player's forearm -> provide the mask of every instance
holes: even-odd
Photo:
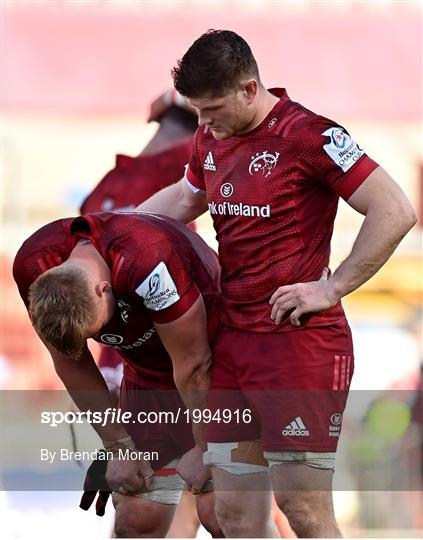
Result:
[[[77,361],[71,359],[59,360],[52,355],[56,371],[76,405],[82,411],[95,411],[101,413],[104,420],[100,423],[91,424],[103,441],[113,441],[127,436],[128,434],[123,424],[118,423],[112,423],[110,420],[110,415],[105,414],[107,410],[111,411],[114,407],[114,403],[106,384],[91,356],[86,356],[82,359]]]
[[[183,223],[189,223],[194,220],[200,215],[206,211],[207,207],[200,198],[191,197],[184,188],[182,182],[184,181],[179,182],[165,188],[138,206],[135,211],[155,213],[165,215]]]
[[[329,281],[335,296],[339,299],[355,290],[368,280],[383,266],[393,253],[402,239],[414,225],[416,221],[414,213],[411,207],[397,208],[393,205],[391,209],[369,209],[349,256],[338,267]]]
[[[177,207],[180,198],[179,194],[179,190],[176,183],[172,185],[167,187],[156,193],[151,197],[139,205],[135,210],[138,211],[156,213],[166,215],[177,219],[178,215]]]
[[[204,434],[205,428],[203,420],[203,412],[206,406],[210,377],[211,355],[200,359],[187,360],[186,365],[196,367],[174,371],[174,376],[175,384],[187,408],[190,412],[193,434],[196,444],[204,450],[205,448]]]

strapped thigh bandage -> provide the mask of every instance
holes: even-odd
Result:
[[[208,449],[203,456],[204,464],[214,466],[236,475],[264,472],[268,473],[268,466],[266,461],[263,456],[260,441],[244,441],[240,442],[216,443],[208,443]]]
[[[265,451],[264,456],[267,460],[270,468],[275,465],[283,463],[297,463],[320,469],[335,469],[335,460],[336,452],[320,452],[298,451],[289,451],[269,452]]]
[[[177,473],[175,468],[179,459],[175,459],[162,468],[155,472],[153,478],[153,487],[151,492],[144,488],[135,494],[138,497],[144,498],[154,502],[165,504],[178,504],[180,499],[184,483],[182,479]]]

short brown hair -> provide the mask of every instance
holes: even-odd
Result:
[[[76,357],[80,355],[85,343],[84,331],[94,318],[94,308],[88,282],[83,272],[75,266],[67,265],[66,269],[62,266],[54,268],[40,275],[31,285],[29,291],[29,314],[34,328],[43,339],[62,353]]]
[[[175,89],[184,96],[193,98],[207,96],[220,97],[239,86],[243,79],[254,77],[260,82],[258,67],[256,61],[248,44],[244,39],[233,31],[225,30],[215,30],[211,29],[197,39],[173,69],[172,73]]]

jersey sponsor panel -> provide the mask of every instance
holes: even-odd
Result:
[[[209,211],[211,215],[231,216],[258,217],[269,218],[271,215],[271,210],[270,205],[265,205],[261,206],[255,205],[251,205],[240,202],[241,203],[233,203],[226,201],[219,203],[213,201],[208,204]]]
[[[156,331],[155,327],[152,327],[141,336],[139,337],[133,342],[127,345],[115,346],[115,348],[125,351],[131,350],[135,348],[139,347],[145,343],[154,335]]]
[[[269,218],[271,214],[271,208],[269,204],[261,205],[250,204],[243,202],[233,202],[228,200],[224,200],[221,202],[213,200],[208,203],[209,211],[212,216],[216,215],[225,216],[260,217]],[[233,196],[235,191],[234,184],[230,182],[226,182],[221,185],[219,192],[224,199],[227,199]]]

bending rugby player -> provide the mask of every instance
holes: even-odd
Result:
[[[120,211],[133,209],[152,195],[165,187],[174,183],[182,176],[185,166],[189,159],[192,147],[192,137],[196,127],[197,121],[196,115],[177,106],[169,100],[159,98],[153,101],[149,120],[156,120],[159,124],[159,128],[152,138],[138,156],[117,155],[115,167],[106,174],[83,201],[80,210],[81,214],[105,211]],[[122,357],[111,347],[103,346],[98,361],[99,368],[111,391],[118,395],[122,378]],[[194,223],[190,226],[195,230]]]
[[[112,398],[87,346],[87,338],[116,348],[125,360],[120,407],[136,416],[139,411],[175,411],[202,407],[204,393],[208,385],[211,358],[209,344],[216,327],[216,312],[219,295],[219,267],[215,253],[192,231],[170,219],[152,215],[102,213],[55,221],[37,231],[23,244],[15,258],[13,274],[33,325],[51,354],[57,372],[80,410],[104,411],[113,406]],[[118,424],[94,425],[107,450],[118,456],[125,448],[158,453],[157,461],[109,459],[106,480],[114,491],[113,500],[116,510],[116,535],[121,536],[140,536],[163,537],[169,528],[183,484],[176,471],[178,459],[188,451],[193,458],[200,453],[193,445],[201,443],[201,432],[194,433],[182,413],[179,422],[172,424]],[[207,515],[207,505],[202,503],[200,517],[206,527],[213,531],[213,515]],[[207,469],[193,462],[200,488],[207,478]]]
[[[178,181],[183,174],[184,168],[189,159],[192,146],[192,138],[197,125],[197,118],[194,112],[185,110],[179,106],[168,92],[165,99],[160,96],[152,102],[148,121],[159,121],[159,129],[137,157],[117,154],[115,167],[104,176],[82,203],[80,210],[81,214],[103,211],[131,209],[164,187]],[[195,536],[194,530],[198,529],[199,523],[195,507],[195,501],[190,492],[184,491],[177,509],[174,521],[168,534],[172,536]],[[123,373],[122,358],[114,348],[105,345],[101,347],[98,359],[98,366],[110,390],[118,399]],[[195,231],[195,222],[189,225]]]

